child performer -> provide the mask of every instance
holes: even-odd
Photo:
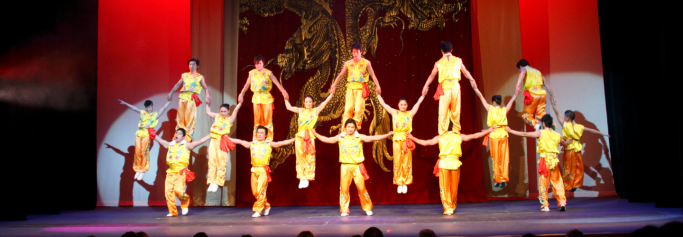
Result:
[[[267,140],[272,141],[274,135],[272,118],[274,106],[273,103],[274,100],[271,93],[272,86],[273,82],[281,92],[285,100],[289,99],[288,94],[277,79],[272,72],[264,67],[264,57],[258,54],[254,59],[255,68],[249,72],[249,76],[238,98],[238,103],[241,103],[248,87],[253,93],[252,100],[254,115],[254,128],[252,140],[257,140],[257,127],[262,126],[269,130]]]
[[[412,120],[418,110],[420,105],[423,100],[426,93],[423,93],[410,111],[407,111],[408,104],[406,98],[400,98],[398,105],[399,110],[392,108],[384,102],[383,98],[379,94],[377,97],[380,103],[388,113],[392,115],[393,121],[392,120],[394,133],[393,138],[393,174],[394,172],[393,184],[398,185],[397,192],[400,193],[407,193],[407,185],[412,184],[413,180],[412,169],[412,151],[415,147],[414,143],[405,136],[412,131]]]
[[[298,114],[298,131],[296,135],[295,147],[296,157],[296,163],[297,179],[300,179],[299,188],[305,188],[309,186],[309,181],[313,181],[315,178],[315,152],[316,154],[314,138],[312,131],[315,127],[317,121],[318,115],[332,98],[336,88],[332,87],[326,100],[324,101],[315,108],[312,96],[306,96],[304,100],[304,108],[293,107],[288,100],[285,100],[285,104],[288,110]]]
[[[486,110],[488,111],[487,120],[487,125],[490,127],[498,127],[484,139],[484,146],[490,145],[490,152],[493,163],[493,180],[496,182],[495,187],[499,187],[504,188],[509,180],[509,155],[508,134],[503,127],[508,125],[506,114],[510,111],[512,105],[519,93],[515,93],[505,108],[501,108],[502,102],[502,95],[496,95],[492,97],[492,105],[488,104],[479,90],[475,87],[475,92],[479,97]]]
[[[368,216],[373,215],[372,208],[373,206],[369,195],[365,187],[365,180],[370,179],[363,164],[364,159],[362,142],[370,142],[388,138],[393,132],[382,135],[368,136],[359,134],[357,131],[356,121],[352,119],[348,119],[345,123],[344,130],[340,135],[331,138],[323,136],[313,130],[315,136],[323,142],[332,144],[339,143],[339,152],[340,150],[339,160],[341,164],[340,187],[340,206],[341,216],[349,216],[349,205],[350,201],[349,190],[352,181],[355,183],[361,203],[361,206]]]
[[[134,179],[140,181],[149,169],[149,149],[150,139],[154,139],[156,136],[154,128],[157,126],[159,117],[162,115],[171,102],[169,101],[157,112],[153,112],[153,102],[147,99],[144,103],[145,110],[141,110],[134,106],[119,99],[121,105],[122,104],[126,106],[133,111],[140,114],[140,120],[138,124],[138,131],[136,132],[135,151],[133,169],[136,173]]]
[[[582,186],[584,174],[584,169],[582,155],[581,151],[583,146],[580,140],[584,131],[600,135],[609,137],[609,135],[590,128],[586,128],[582,125],[574,123],[575,111],[567,110],[564,114],[564,124],[562,125],[562,138],[566,140],[568,144],[564,149],[563,163],[564,167],[562,171],[562,178],[564,182],[564,189],[568,191],[575,192],[578,188]],[[556,106],[556,102],[552,102],[553,109],[558,119],[561,117],[559,111]]]
[[[270,174],[271,172],[269,165],[271,156],[272,148],[276,148],[290,144],[294,142],[295,138],[278,142],[272,142],[266,139],[268,133],[268,129],[260,125],[257,129],[256,140],[249,142],[240,139],[232,138],[233,142],[241,145],[250,150],[251,154],[251,162],[252,166],[251,171],[251,185],[252,193],[256,200],[252,209],[254,213],[252,217],[257,218],[262,216],[260,215],[268,216],[271,208],[270,204],[267,202],[266,193],[268,183],[272,181]]]
[[[208,135],[197,141],[189,143],[186,142],[186,131],[180,127],[176,132],[173,141],[169,142],[165,141],[158,137],[154,137],[156,141],[168,150],[166,161],[169,166],[170,167],[166,170],[167,174],[165,182],[165,195],[169,212],[168,216],[177,216],[178,214],[175,202],[176,197],[181,201],[182,215],[186,215],[189,211],[190,197],[185,192],[186,181],[189,182],[194,179],[194,173],[188,170],[187,167],[189,165],[190,151],[199,145],[207,141],[211,137]]]
[[[211,112],[210,106],[206,104],[206,111],[207,115],[216,119],[211,127],[211,139],[209,147],[209,151],[208,174],[207,183],[209,187],[207,191],[216,192],[218,188],[223,186],[225,182],[226,167],[228,159],[228,151],[234,149],[235,145],[229,140],[228,135],[230,132],[242,103],[239,103],[234,109],[231,116],[229,116],[229,104],[221,104],[218,114]]]
[[[547,114],[541,118],[542,122],[542,129],[531,132],[521,132],[512,130],[506,126],[506,131],[514,135],[534,138],[538,138],[537,147],[537,152],[540,156],[538,168],[539,176],[538,180],[539,200],[541,204],[541,211],[545,212],[549,211],[548,195],[548,183],[552,183],[553,192],[558,202],[558,206],[561,212],[566,211],[566,203],[565,192],[562,179],[558,165],[559,161],[557,157],[559,153],[558,147],[560,144],[567,146],[566,141],[562,139],[560,135],[551,128],[553,121],[552,117]]]
[[[481,132],[470,135],[455,133],[452,123],[448,127],[449,132],[436,136],[429,140],[424,140],[418,139],[408,133],[408,138],[412,139],[416,143],[425,146],[439,144],[440,153],[433,172],[435,176],[439,177],[440,196],[444,210],[444,215],[452,215],[457,206],[457,200],[458,186],[460,179],[460,167],[463,163],[459,160],[462,155],[461,142],[480,138],[491,132],[495,128],[490,128]]]

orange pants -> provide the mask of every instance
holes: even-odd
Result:
[[[185,175],[180,175],[178,171],[173,173],[167,173],[165,184],[165,195],[170,215],[171,213],[174,217],[178,215],[176,204],[176,196],[181,202],[181,208],[188,208],[190,204],[190,200],[189,196],[185,192]]]
[[[493,179],[496,183],[509,182],[509,157],[508,136],[500,139],[493,138],[489,138],[489,144],[490,152],[493,163]]]
[[[447,132],[448,132],[449,122],[453,122],[453,132],[458,134],[461,129],[460,121],[461,101],[461,97],[460,88],[455,89],[451,89],[443,90],[444,94],[440,96],[439,102],[438,113],[438,130],[439,136]]]
[[[273,109],[273,103],[267,104],[253,104],[254,118],[254,127],[253,136],[252,140],[257,140],[256,134],[257,130],[257,127],[262,126],[268,128],[268,133],[266,139],[272,141],[273,139],[273,125],[272,121]]]
[[[564,190],[570,190],[574,188],[578,188],[582,186],[584,175],[584,169],[582,155],[581,151],[569,151],[565,150],[563,160],[563,166],[564,164],[563,172]]]
[[[297,179],[314,180],[315,178],[315,170],[316,166],[315,161],[315,154],[310,154],[304,153],[304,146],[305,142],[301,136],[296,136],[295,145],[296,161],[296,165]],[[311,139],[313,147],[315,147],[315,142]]]
[[[228,153],[221,150],[220,147],[220,140],[211,138],[209,148],[208,173],[207,184],[215,184],[219,186],[223,186],[225,182],[226,167],[228,158]]]
[[[345,127],[343,126],[349,118],[351,118],[356,121],[357,130],[360,130],[364,111],[365,107],[365,98],[362,97],[363,91],[362,89],[353,90],[347,88],[346,91],[345,107],[342,118],[342,126],[341,131],[344,131]]]
[[[197,107],[194,101],[189,101],[180,99],[177,115],[177,124],[176,129],[181,128],[185,129],[186,133],[186,137],[185,138],[187,142],[191,142],[193,134],[195,129],[196,117],[196,113]]]
[[[149,137],[140,137],[136,136],[135,145],[135,151],[133,169],[136,172],[144,172],[148,171],[150,166],[149,161],[149,141],[150,141]]]
[[[253,211],[261,214],[262,210],[270,208],[271,206],[267,201],[266,194],[268,183],[268,177],[266,171],[263,167],[255,166],[251,168],[251,187],[253,196],[257,199],[253,206]]]
[[[443,169],[439,168],[439,178],[440,196],[444,210],[444,214],[453,214],[457,206],[457,199],[458,187],[460,175],[460,169],[454,170]]]
[[[542,208],[549,206],[548,199],[548,190],[549,182],[552,186],[553,192],[558,202],[558,207],[566,204],[565,190],[564,189],[563,182],[559,168],[559,165],[556,165],[553,170],[548,168],[549,172],[548,176],[539,175],[538,181],[539,199]]]
[[[402,152],[405,140],[399,141],[393,141],[393,174],[394,172],[393,180],[393,184],[398,185],[409,185],[413,183],[412,166],[412,151],[409,151],[405,154]]]
[[[546,94],[541,95],[530,93],[533,98],[532,102],[529,104],[523,104],[523,118],[526,122],[532,126],[535,126],[540,119],[545,115],[546,101]]]
[[[356,186],[360,200],[363,211],[371,211],[373,206],[369,195],[366,189],[363,175],[362,175],[358,164],[341,164],[340,193],[340,209],[341,213],[349,213],[350,195],[349,189],[352,181]]]

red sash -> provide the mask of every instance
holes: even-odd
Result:
[[[439,164],[440,160],[437,160],[436,164],[434,168],[433,173],[436,177],[439,177]]]
[[[309,130],[305,130],[303,138],[304,144],[303,150],[304,154],[309,154],[314,155],[316,152],[315,148],[313,144],[313,140],[311,138],[309,134]]]
[[[444,95],[444,93],[443,88],[441,83],[439,83],[437,87],[437,88],[436,92],[434,96],[434,100],[439,100],[440,98],[440,96]]]
[[[363,87],[363,91],[362,96],[363,98],[367,98],[369,95],[369,90],[367,86],[367,83],[362,83]]]
[[[524,104],[527,105],[531,104],[531,103],[533,100],[533,98],[528,90],[526,90],[523,92],[524,100]]]
[[[147,131],[148,129],[149,136],[151,140],[154,140],[156,136],[154,128],[148,128]]]
[[[190,182],[194,180],[195,178],[195,173],[187,169],[187,167],[180,171],[180,175],[183,175],[183,173],[186,177],[186,182]]]
[[[226,152],[227,152],[230,150],[236,149],[235,148],[235,144],[231,141],[227,135],[223,135],[220,139],[220,150]]]
[[[202,103],[202,102],[199,98],[196,93],[192,93],[192,99],[195,103],[198,108]]]
[[[548,167],[547,169],[546,161],[544,157],[540,157],[539,169],[538,171],[540,175],[544,176],[548,176],[549,172]]]
[[[270,166],[265,165],[267,166],[263,166],[266,172],[268,180],[268,182],[271,182],[272,181],[271,174],[270,176],[271,171],[269,167]]]
[[[366,170],[364,165],[363,163],[359,163],[359,168],[361,173],[364,178],[364,180],[368,180],[370,177]]]
[[[406,138],[402,151],[404,155],[410,151],[412,151],[416,148],[415,144],[412,139]]]

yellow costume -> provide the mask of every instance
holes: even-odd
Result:
[[[526,102],[527,99],[525,97],[525,102],[523,108],[523,118],[526,122],[532,126],[535,126],[537,123],[537,119],[539,120],[545,115],[546,99],[546,92],[543,88],[544,84],[543,78],[541,72],[529,66],[526,66],[526,76],[525,80],[524,85],[525,90],[529,92],[532,98],[531,102],[528,105]]]
[[[181,172],[183,170],[189,165],[189,159],[190,153],[186,146],[185,142],[179,143],[172,142],[169,145],[166,161],[169,167],[166,171],[167,173],[165,184],[165,195],[169,212],[174,216],[178,215],[177,208],[175,202],[176,197],[181,200],[181,208],[188,208],[190,203],[189,195],[185,194],[186,177],[185,173]]]
[[[412,151],[408,149],[405,149],[406,137],[407,133],[412,132],[412,120],[410,111],[401,112],[397,110],[395,115],[394,113],[392,124],[393,122],[393,129],[394,133],[393,138],[393,171],[394,173],[393,184],[398,185],[407,185],[412,184],[413,180],[412,169]]]
[[[352,181],[355,183],[361,204],[362,209],[367,212],[372,210],[373,205],[365,186],[365,181],[362,170],[362,163],[364,159],[362,142],[359,135],[347,135],[344,131],[339,138],[339,152],[340,150],[339,161],[341,163],[340,190],[340,209],[341,213],[349,213],[350,195],[349,188]]]
[[[176,128],[183,128],[186,132],[186,141],[192,141],[192,137],[195,129],[197,105],[193,97],[197,97],[201,93],[202,87],[201,83],[203,76],[199,73],[192,75],[189,73],[183,73],[182,76],[183,85],[181,89],[181,93],[179,96],[180,100],[177,115],[177,124]]]
[[[270,145],[270,141],[253,141],[250,148],[251,156],[251,162],[252,166],[251,171],[251,185],[252,193],[256,199],[256,201],[253,206],[253,211],[259,213],[263,210],[270,208],[271,205],[267,202],[266,193],[268,184],[270,177],[270,170],[268,166],[270,161],[272,149]]]
[[[298,116],[298,131],[296,135],[295,146],[297,179],[314,180],[315,176],[315,143],[312,129],[314,129],[318,117],[316,113],[316,108],[311,108],[309,109],[300,109]]]
[[[351,117],[355,122],[356,120],[357,130],[361,129],[362,118],[365,106],[365,99],[363,95],[364,88],[367,88],[367,84],[369,76],[369,72],[366,70],[370,62],[363,58],[358,62],[351,60],[344,63],[348,71],[347,76],[346,93],[345,108],[343,114],[341,123],[344,124]]]
[[[566,205],[566,201],[562,177],[558,165],[559,161],[557,157],[559,153],[558,147],[561,140],[560,134],[554,131],[547,129],[542,129],[540,138],[538,139],[537,152],[540,156],[538,169],[540,174],[538,182],[539,198],[541,204],[541,208],[547,207],[549,205],[548,200],[548,189],[549,182],[552,184],[553,192],[558,202],[558,207]],[[543,175],[544,171],[548,173],[544,174]]]
[[[229,134],[232,126],[229,124],[230,116],[224,118],[219,114],[217,114],[214,122],[211,128],[211,133],[210,135],[211,139],[209,147],[208,175],[207,180],[207,184],[215,184],[219,186],[223,186],[225,182],[226,167],[228,158],[228,153],[221,150],[221,142],[222,136]]]
[[[269,76],[273,73],[267,69],[260,71],[254,69],[249,72],[250,76],[251,84],[250,88],[253,93],[252,100],[254,115],[254,121],[253,140],[256,140],[257,126],[263,126],[268,129],[268,133],[266,139],[272,141],[273,137],[273,125],[272,121],[273,109],[273,102],[274,100],[270,92],[272,88],[272,82]]]
[[[440,192],[440,196],[444,210],[444,214],[452,214],[455,210],[457,206],[457,197],[460,174],[459,168],[462,164],[459,159],[462,155],[461,146],[462,141],[460,135],[452,132],[448,132],[439,136],[439,147],[440,151],[439,156],[439,160],[437,161]]]
[[[134,161],[133,168],[135,172],[145,172],[149,170],[149,145],[150,141],[148,129],[156,127],[158,121],[156,120],[157,112],[149,113],[143,109],[140,114],[140,120],[138,126],[138,131],[136,132],[135,149]]]
[[[509,158],[508,135],[504,128],[504,127],[508,125],[505,108],[498,108],[490,106],[487,118],[487,125],[490,127],[500,127],[489,133],[489,147],[493,164],[493,179],[496,183],[509,182]]]
[[[564,150],[563,165],[564,165],[563,172],[564,189],[569,190],[581,187],[583,182],[584,172],[582,153],[583,146],[580,141],[585,127],[579,124],[574,124],[570,122],[565,122],[562,133],[564,139],[572,139],[572,143],[567,146]]]
[[[438,132],[440,136],[448,131],[449,123],[453,123],[453,131],[458,134],[461,129],[460,121],[461,99],[461,94],[459,82],[461,78],[461,59],[452,55],[444,55],[436,64],[438,71],[438,78],[439,84],[442,88],[444,94],[439,97],[438,118]]]

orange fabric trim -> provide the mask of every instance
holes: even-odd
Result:
[[[304,154],[309,154],[314,155],[316,152],[314,145],[312,144],[313,140],[311,138],[309,134],[309,130],[305,130],[303,139],[304,143],[304,145],[303,150]]]
[[[271,182],[272,181],[271,174],[270,176],[271,171],[269,167],[270,166],[263,166],[266,172],[268,178],[268,182]]]
[[[363,91],[362,96],[363,98],[367,98],[369,95],[369,90],[367,86],[367,83],[362,83],[363,87]]]
[[[549,172],[548,168],[547,167],[546,162],[544,157],[541,157],[540,160],[539,165],[539,169],[538,171],[540,175],[544,176],[548,176]]]
[[[405,154],[409,152],[409,151],[413,151],[416,147],[415,144],[412,139],[406,138],[402,151]]]
[[[235,144],[231,141],[227,135],[223,135],[220,139],[220,150],[225,152],[229,152],[229,150],[232,150],[236,148]]]
[[[437,161],[434,168],[433,173],[436,177],[439,177],[439,164],[440,160],[437,160]]]
[[[187,167],[185,168],[179,172],[181,175],[185,174],[186,176],[186,182],[190,182],[194,180],[195,178],[195,173],[187,169]]]
[[[434,96],[434,100],[439,100],[440,98],[440,96],[444,95],[444,93],[443,88],[441,83],[439,83],[437,87],[437,88],[436,92]]]
[[[360,171],[364,178],[364,180],[368,180],[370,177],[363,163],[359,163],[359,167]]]

